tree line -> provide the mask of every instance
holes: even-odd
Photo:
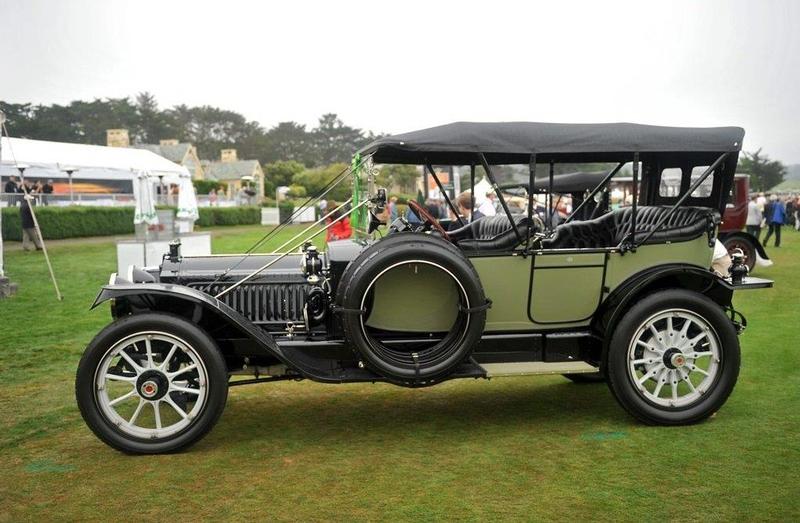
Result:
[[[13,137],[101,145],[106,145],[106,129],[127,128],[132,144],[157,143],[162,139],[176,139],[194,144],[201,159],[217,160],[221,149],[236,148],[240,159],[258,159],[263,165],[279,161],[294,161],[308,168],[324,166],[339,162],[349,162],[353,152],[377,137],[371,132],[345,125],[336,114],[328,113],[321,116],[316,127],[307,130],[306,125],[291,121],[279,123],[268,129],[236,112],[209,106],[191,107],[183,104],[161,110],[153,94],[144,91],[134,97],[97,99],[90,101],[77,100],[65,105],[36,105],[29,103],[12,103],[0,101],[0,109],[6,114],[8,131]]]
[[[132,144],[157,143],[162,139],[176,139],[194,144],[201,159],[217,160],[221,149],[236,148],[240,159],[258,159],[265,169],[269,182],[266,192],[279,185],[304,185],[310,194],[313,188],[351,159],[352,153],[378,137],[374,133],[345,125],[337,115],[332,113],[322,115],[313,129],[293,121],[281,122],[268,129],[236,112],[209,106],[189,106],[182,104],[161,110],[152,93],[144,92],[132,97],[95,99],[91,101],[76,100],[66,105],[36,105],[29,103],[18,104],[0,101],[0,108],[7,116],[7,128],[14,137],[102,145],[106,144],[106,130],[114,128],[128,129]],[[754,190],[764,191],[783,181],[787,169],[780,161],[772,160],[759,149],[752,153],[742,152],[737,171],[752,174],[751,184]],[[396,184],[406,191],[413,191],[417,171],[407,166],[394,166],[383,170],[384,182]],[[568,171],[573,165],[557,168]]]

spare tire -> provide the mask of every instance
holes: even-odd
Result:
[[[373,244],[360,253],[347,267],[338,286],[336,300],[346,338],[356,351],[359,358],[367,367],[397,384],[408,386],[424,386],[433,384],[449,374],[471,355],[483,332],[488,304],[478,275],[468,258],[456,247],[440,237],[417,233],[396,233]],[[458,299],[458,310],[454,312],[455,322],[442,338],[420,346],[397,344],[388,345],[379,340],[367,323],[376,282],[389,271],[405,265],[416,266],[426,265],[442,272],[443,277],[453,278]],[[421,295],[420,300],[431,299]]]

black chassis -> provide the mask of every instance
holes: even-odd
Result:
[[[224,355],[231,374],[251,374],[253,379],[231,381],[231,385],[286,379],[307,379],[328,383],[389,381],[361,364],[356,351],[346,343],[332,298],[336,291],[335,282],[351,259],[367,245],[363,242],[343,241],[331,246],[324,271],[333,283],[325,302],[325,314],[322,321],[308,329],[289,321],[275,322],[271,325],[258,324],[228,304],[200,288],[192,288],[186,276],[181,276],[180,265],[191,267],[199,262],[209,263],[209,258],[187,258],[170,261],[166,256],[160,269],[152,272],[151,282],[131,282],[120,279],[102,288],[91,308],[110,300],[114,319],[130,314],[151,311],[166,313],[183,317],[200,326],[213,338]],[[733,290],[741,288],[707,270],[684,264],[665,264],[636,273],[611,293],[597,310],[589,328],[531,332],[485,333],[469,360],[463,363],[445,379],[487,377],[480,363],[499,363],[525,361],[588,361],[602,370],[610,333],[626,308],[638,298],[657,290],[676,287],[693,289],[706,295],[728,311],[738,330],[742,330],[747,322],[731,305]],[[309,287],[298,269],[285,265],[280,271],[299,285]],[[258,370],[277,365],[285,366],[284,373],[266,375]],[[198,276],[198,270],[191,270],[193,283],[210,281],[214,275]],[[259,287],[282,284],[264,281],[252,284]],[[759,286],[754,282],[748,288]]]

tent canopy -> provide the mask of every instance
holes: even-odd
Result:
[[[17,174],[15,166],[21,163],[30,167],[26,174],[37,177],[63,178],[67,176],[62,170],[69,167],[76,169],[75,178],[125,179],[130,181],[136,176],[135,172],[143,171],[155,176],[162,176],[164,183],[179,183],[179,178],[191,176],[186,168],[149,151],[140,149],[55,142],[3,137],[2,142],[2,157],[0,161],[1,174],[5,176]]]
[[[475,163],[477,153],[484,153],[491,164],[523,164],[528,162],[531,154],[557,156],[576,159],[586,155],[613,161],[614,155],[629,155],[633,153],[709,153],[738,152],[741,148],[745,130],[737,127],[698,128],[657,126],[626,123],[589,124],[538,123],[529,122],[458,122],[436,127],[379,138],[358,151],[363,155],[372,154],[375,163],[458,165]]]

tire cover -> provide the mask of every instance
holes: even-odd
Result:
[[[347,341],[352,345],[358,356],[368,367],[395,383],[410,386],[430,385],[449,374],[469,356],[482,335],[486,318],[486,298],[478,275],[470,261],[457,247],[439,237],[420,233],[398,233],[372,244],[347,266],[337,290],[336,301]],[[383,272],[392,267],[405,263],[419,262],[431,264],[450,274],[456,281],[461,302],[455,325],[442,341],[431,347],[413,352],[383,345],[370,335],[364,324],[364,314],[360,312],[366,295]]]

